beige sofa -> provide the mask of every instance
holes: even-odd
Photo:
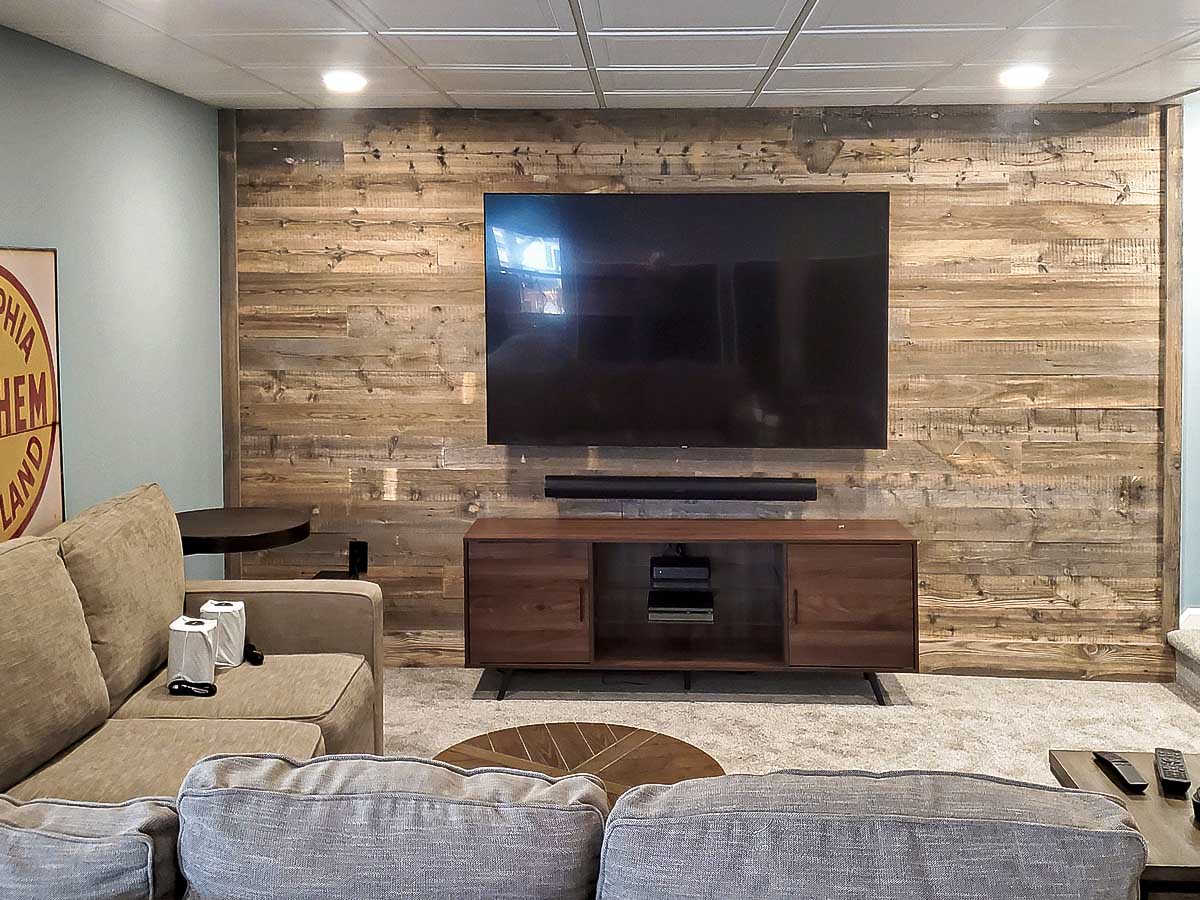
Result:
[[[217,753],[276,753],[300,760],[327,753],[382,753],[382,598],[378,585],[356,581],[214,581],[185,583],[180,536],[173,510],[160,488],[149,484],[90,508],[47,535],[0,543],[0,722],[0,791],[18,799],[48,797],[97,802],[121,802],[135,797],[174,796],[189,769],[199,759]],[[206,599],[221,596],[246,601],[248,639],[267,655],[264,665],[218,670],[215,697],[171,697],[165,673],[169,623],[184,611],[194,613]]]

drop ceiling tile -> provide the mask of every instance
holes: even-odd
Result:
[[[127,15],[103,5],[95,0],[4,0],[0,5],[0,25],[39,37],[66,33],[99,35],[152,33],[152,29]]]
[[[843,28],[1003,26],[1007,27],[1020,23],[1046,6],[1051,0],[904,0],[900,2],[881,2],[877,0],[820,0],[805,24],[806,31],[821,28]]]
[[[758,28],[790,29],[803,8],[804,0],[661,0],[581,0],[581,8],[588,31],[610,29]]]
[[[421,34],[407,32],[382,36],[386,43],[395,45],[401,53],[416,63],[431,66],[551,66],[584,67],[585,63],[577,34],[573,33],[538,34],[534,33],[472,35],[468,34]]]
[[[361,26],[328,0],[181,0],[103,0],[106,4],[130,13],[146,23],[176,36],[207,33],[287,32],[331,30],[361,31]]]
[[[650,67],[646,68],[614,68],[597,70],[604,91],[698,91],[753,90],[766,72],[766,67],[694,68],[671,68]]]
[[[1179,55],[1159,59],[1057,98],[1065,102],[1153,102],[1200,88],[1200,59]]]
[[[523,109],[567,108],[597,108],[598,104],[594,92],[556,92],[552,93],[538,92],[457,92],[451,95],[456,103],[465,108],[500,108]]]
[[[783,61],[784,66],[811,64],[853,65],[872,64],[928,65],[935,64],[957,64],[1004,34],[998,30],[930,30],[900,32],[803,32],[795,38]]]
[[[786,90],[799,91],[822,90],[912,90],[921,86],[943,68],[949,70],[950,66],[879,66],[818,67],[778,69],[767,85],[767,90]]]
[[[947,70],[935,76],[926,87],[933,89],[966,89],[984,88],[1000,92],[1003,98],[997,102],[1026,102],[1021,98],[1024,92],[1004,88],[999,81],[1000,74],[1007,68],[1007,64],[968,64]],[[1049,91],[1052,95],[1085,83],[1093,71],[1066,64],[1056,64],[1049,68],[1049,75],[1043,88],[1036,89],[1042,93]]]
[[[605,96],[609,107],[638,108],[741,108],[746,106],[752,95],[751,91],[735,92],[606,92]]]
[[[880,106],[891,105],[903,99],[910,91],[764,91],[755,103],[756,107],[799,107]]]
[[[213,107],[237,109],[276,109],[309,108],[313,105],[290,94],[280,92],[276,93],[202,93],[194,95],[194,98]]]
[[[102,35],[92,36],[72,34],[55,36],[54,43],[115,68],[176,91],[190,96],[198,92],[273,92],[277,89],[243,70],[233,67],[158,32],[151,32],[146,35]]]
[[[568,0],[478,0],[358,0],[389,29],[533,29],[572,30],[575,26]]]
[[[550,91],[576,91],[591,92],[592,80],[586,69],[512,68],[508,69],[458,68],[437,68],[427,67],[421,71],[444,91],[469,91],[481,93],[505,93],[513,91],[529,92]]]
[[[319,94],[301,95],[302,99],[320,108],[432,108],[453,106],[452,102],[443,94],[432,92],[408,92],[393,94],[386,93],[372,94],[351,94],[341,95],[323,92]]]
[[[305,94],[321,94],[325,92],[322,76],[328,70],[324,67],[284,66],[248,67],[247,71],[282,90]],[[387,93],[428,92],[432,90],[429,84],[410,68],[396,66],[384,68],[361,67],[354,70],[365,76],[368,82],[362,93]]]
[[[785,38],[784,33],[768,32],[739,33],[726,31],[717,33],[695,32],[642,34],[629,32],[618,35],[592,33],[590,41],[596,65],[601,68],[651,65],[672,67],[687,66],[713,67],[739,65],[768,66]]]
[[[993,87],[963,88],[959,89],[945,88],[935,88],[923,89],[910,96],[903,101],[907,105],[988,105],[999,104],[1020,106],[1048,102],[1057,92],[1049,88],[1017,92],[1007,91],[997,86]]]
[[[1023,28],[1009,32],[972,62],[990,61],[1008,63],[1028,62],[1041,63],[1053,68],[1066,65],[1092,72],[1100,72],[1137,62],[1178,37],[1176,30],[1147,27],[1147,29],[1082,27],[1078,28]]]
[[[1098,84],[1084,87],[1055,98],[1055,102],[1070,103],[1128,103],[1133,104],[1154,101],[1139,97],[1136,93],[1116,82],[1105,82]]]
[[[1058,0],[1026,23],[1031,25],[1135,27],[1144,24],[1152,24],[1165,27],[1176,26],[1200,27],[1200,4],[1193,0],[1138,0],[1137,4],[1126,0]]]
[[[288,34],[218,35],[189,36],[188,43],[220,58],[231,64],[243,66],[321,66],[326,68],[400,65],[399,60],[372,36],[365,33],[320,34]]]

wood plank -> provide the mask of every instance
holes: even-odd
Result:
[[[1163,485],[1162,578],[1163,582],[1162,625],[1164,633],[1177,627],[1179,616],[1181,542],[1183,375],[1183,113],[1182,106],[1173,105],[1163,108],[1164,180],[1163,213],[1162,217],[1164,334],[1162,379],[1163,435],[1162,481]]]
[[[995,675],[1019,671],[1026,677],[1067,678],[1168,682],[1174,680],[1174,655],[1170,648],[1158,640],[1142,644],[1126,642],[1120,644],[1056,643],[1037,641],[967,641],[954,639],[922,640],[921,651],[921,672],[944,674]]]

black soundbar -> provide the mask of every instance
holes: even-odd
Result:
[[[816,479],[810,478],[605,476],[545,475],[545,497],[555,499],[608,499],[814,501],[817,495]]]

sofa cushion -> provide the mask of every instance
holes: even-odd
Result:
[[[175,515],[163,491],[152,483],[92,506],[58,527],[51,534],[61,540],[63,557],[82,603],[93,647],[109,691],[110,710],[114,710],[166,660],[169,623],[182,613],[184,600],[184,572],[181,538]]]
[[[800,897],[878,897],[893,900],[963,900],[993,897],[1011,900],[1126,900],[1137,897],[1138,880],[1146,859],[1146,846],[1124,808],[1110,797],[972,775],[904,772],[883,774],[782,772],[764,776],[732,776],[634,788],[615,803],[605,836],[598,900],[667,900],[702,897],[754,900],[789,900]]]
[[[591,900],[607,803],[603,787],[590,776],[551,777],[505,769],[464,770],[433,761],[356,756],[328,757],[300,764],[273,756],[207,758],[190,772],[179,793],[181,869],[189,883],[192,900],[396,900]]]
[[[162,900],[177,896],[176,842],[179,822],[172,802],[156,799],[139,799],[120,804],[101,804],[56,800],[22,802],[0,795],[0,896],[8,900]]]
[[[92,649],[79,598],[60,557],[58,540],[47,537],[20,538],[0,544],[0,755],[0,790],[4,790],[105,721],[110,703],[101,671]]]
[[[117,718],[287,719],[311,722],[321,728],[327,753],[371,752],[374,748],[373,718],[374,690],[372,674],[361,656],[349,654],[268,655],[262,666],[243,665],[216,671],[217,694],[212,699],[170,695],[167,670],[163,669],[114,713]]]
[[[51,797],[105,803],[117,803],[137,797],[175,797],[189,769],[201,758],[220,753],[272,752],[304,760],[324,752],[320,729],[313,724],[287,721],[167,720],[109,720],[96,732],[27,779],[12,787],[8,793],[18,799]]]

